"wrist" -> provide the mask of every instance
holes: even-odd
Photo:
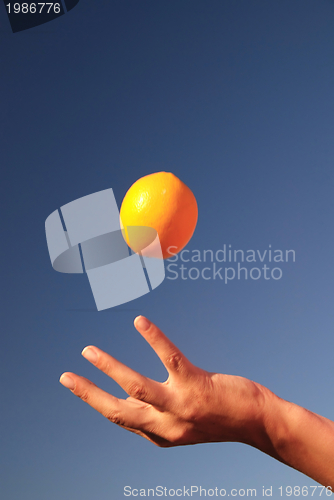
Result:
[[[280,398],[267,388],[259,384],[254,383],[258,390],[258,396],[256,401],[254,401],[253,418],[250,424],[251,429],[247,429],[247,434],[243,442],[252,446],[280,461],[284,463],[288,463],[285,458],[287,446],[291,441],[290,437],[291,433],[289,417],[287,418],[293,409],[294,405]]]

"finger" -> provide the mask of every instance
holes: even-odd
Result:
[[[145,404],[140,407],[124,400],[119,399],[104,391],[88,380],[73,373],[67,372],[60,377],[60,383],[72,391],[72,393],[79,397],[109,420],[114,423],[123,427],[134,429],[146,429],[148,421],[148,411],[143,411]]]
[[[163,406],[165,401],[165,387],[161,384],[138,373],[125,365],[105,352],[94,346],[88,346],[82,351],[82,355],[99,369],[112,378],[125,390],[127,394],[135,399],[146,402],[159,407]]]
[[[190,375],[193,369],[193,366],[190,362],[172,342],[162,333],[160,329],[143,316],[139,316],[135,320],[134,324],[139,333],[141,334],[154,350],[164,365],[170,375],[175,374],[186,377]]]
[[[143,403],[137,399],[134,398],[130,396],[125,400],[128,401],[134,404],[140,405]]]

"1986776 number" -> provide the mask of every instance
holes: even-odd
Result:
[[[321,496],[324,491],[326,496],[330,496],[333,494],[331,486],[326,486],[328,487],[317,485],[319,486],[302,486],[304,487],[297,486],[291,487],[293,486],[286,486],[284,489],[281,485],[278,489],[280,490],[280,496],[314,496],[316,491],[316,496]]]
[[[13,8],[14,13],[42,13],[45,6],[44,13],[50,13],[52,7],[55,14],[60,13],[61,8],[59,3],[30,3],[32,4],[25,3],[19,4],[21,3],[14,3]],[[11,12],[11,2],[6,5],[9,15]]]

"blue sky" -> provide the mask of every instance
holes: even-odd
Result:
[[[43,26],[12,34],[4,6],[0,8],[1,66],[1,140],[2,257],[1,442],[0,492],[2,498],[33,500],[107,500],[123,498],[123,488],[185,487],[196,485],[208,488],[258,488],[273,486],[273,498],[279,498],[279,486],[316,484],[312,480],[245,445],[232,443],[161,449],[111,424],[59,384],[58,379],[64,370],[79,373],[119,397],[124,392],[79,355],[86,345],[95,344],[140,372],[163,382],[167,374],[157,358],[133,327],[134,318],[141,313],[153,320],[192,361],[206,370],[245,376],[268,387],[280,396],[334,420],[333,352],[333,247],[334,3],[328,0],[222,1],[135,1],[93,2],[81,0],[71,12]],[[154,292],[119,307],[97,313],[86,275],[63,275],[52,270],[46,244],[44,222],[51,212],[74,199],[112,187],[119,207],[128,188],[141,176],[163,170],[173,172],[191,188],[197,199],[199,210],[198,226],[186,249],[192,251],[228,247],[245,250],[294,249],[296,261],[279,263],[283,278],[266,280],[173,279],[166,268],[166,279]],[[183,263],[202,270],[205,263]],[[248,264],[248,268],[264,266],[260,262]]]

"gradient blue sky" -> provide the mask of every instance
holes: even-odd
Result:
[[[113,425],[59,384],[59,375],[66,370],[82,374],[115,395],[124,396],[121,389],[82,358],[81,350],[90,343],[98,346],[145,375],[163,381],[167,374],[155,355],[131,325],[139,313],[152,319],[193,362],[208,370],[245,376],[265,385],[280,396],[334,420],[333,355],[333,254],[334,2],[329,0],[226,0],[98,1],[81,0],[71,12],[43,26],[12,35],[4,6],[0,6],[1,70],[2,260],[1,411],[0,497],[8,500],[117,500],[123,498],[123,486],[146,488],[160,485],[172,488],[195,485],[210,488],[258,488],[273,486],[273,498],[279,498],[278,486],[316,484],[312,480],[245,445],[228,443],[161,449]],[[155,291],[128,304],[97,313],[86,276],[59,274],[52,269],[45,240],[44,222],[49,214],[69,201],[112,186],[119,206],[129,186],[141,176],[161,170],[173,172],[193,190],[199,205],[198,227],[187,249],[218,250],[229,244],[235,249],[295,249],[296,261],[282,264],[282,280],[234,280],[227,284],[219,280],[166,280]]]

